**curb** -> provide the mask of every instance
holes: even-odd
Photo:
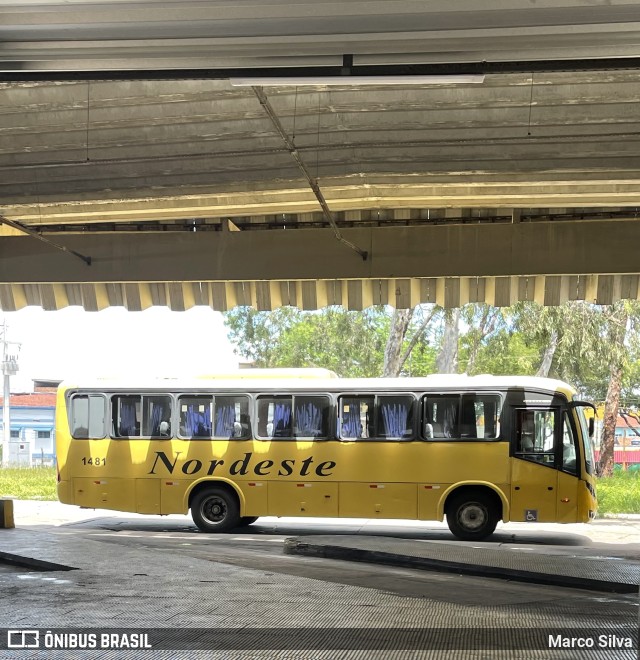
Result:
[[[284,548],[285,554],[306,556],[381,564],[421,570],[429,570],[481,577],[498,578],[521,582],[622,594],[638,593],[639,585],[571,576],[546,574],[486,565],[468,564],[400,554],[349,547],[309,543],[300,541],[294,538],[285,539]]]
[[[65,571],[78,570],[77,568],[37,559],[22,556],[11,553],[0,551],[0,564],[5,564],[47,572],[54,571]]]

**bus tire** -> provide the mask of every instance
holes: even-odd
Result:
[[[453,496],[447,505],[446,513],[447,523],[450,530],[457,538],[467,541],[478,541],[486,538],[494,532],[500,516],[495,500],[489,493],[477,490],[472,491],[468,490]]]
[[[191,514],[194,522],[201,531],[211,533],[228,531],[240,525],[239,505],[236,496],[227,489],[214,487],[204,489],[195,495],[191,504]]]
[[[247,526],[252,524],[258,520],[257,516],[253,517],[249,517],[245,516],[240,518],[239,527],[242,527]]]

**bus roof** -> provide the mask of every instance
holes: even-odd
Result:
[[[294,370],[274,370],[279,373],[265,373],[272,370],[242,370],[240,374],[230,373],[194,378],[108,378],[77,382],[62,381],[60,389],[125,390],[191,390],[222,390],[275,391],[300,390],[315,391],[338,391],[397,390],[416,391],[437,389],[462,390],[478,388],[501,390],[516,388],[550,391],[560,391],[570,398],[576,393],[572,386],[562,381],[547,378],[523,376],[511,376],[435,374],[424,377],[378,378],[340,378],[326,370],[314,370],[327,372],[330,376],[320,373],[315,376],[286,373]],[[250,371],[262,371],[260,375],[244,375]]]

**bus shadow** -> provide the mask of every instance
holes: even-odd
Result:
[[[394,538],[427,542],[442,542],[460,544],[469,544],[454,538],[445,523],[430,523],[405,525],[381,524],[377,521],[347,522],[324,522],[316,518],[313,523],[302,521],[288,521],[277,519],[262,518],[251,525],[232,529],[226,535],[302,537],[307,536],[362,536]],[[190,518],[179,516],[174,518],[107,516],[102,516],[63,524],[59,528],[88,530],[98,528],[105,531],[129,533],[178,534],[197,534],[206,537],[193,523]],[[493,547],[518,545],[537,546],[551,546],[573,548],[594,546],[595,541],[586,535],[568,531],[530,530],[511,530],[500,526],[490,538],[472,544]],[[602,546],[616,545],[597,543]]]
[[[384,526],[369,524],[361,526],[353,525],[328,526],[307,525],[303,523],[270,525],[259,521],[249,527],[233,531],[237,533],[257,534],[255,533],[295,536],[331,535],[342,536],[373,536],[422,541],[443,542],[468,545],[468,541],[461,541],[452,534],[444,522],[434,528],[433,523],[420,527]],[[533,531],[511,531],[498,529],[492,536],[480,542],[474,542],[473,545],[496,546],[517,544],[572,547],[589,546],[593,544],[593,540],[585,535],[565,532]]]

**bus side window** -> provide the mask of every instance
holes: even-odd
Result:
[[[406,395],[383,395],[377,397],[376,405],[377,423],[377,437],[396,440],[409,440],[413,438],[413,417],[414,401],[413,397]]]
[[[474,392],[459,394],[452,393],[442,394],[429,393],[422,398],[423,421],[422,434],[425,439],[444,440],[494,440],[500,438],[499,419],[501,404],[499,395],[492,393]]]
[[[500,401],[498,397],[494,395],[484,396],[476,396],[475,408],[478,436],[487,439],[496,439],[499,435],[498,413]]]
[[[318,395],[296,395],[294,398],[294,434],[296,438],[309,438],[313,439],[326,438],[328,435],[329,421],[329,416],[331,409],[329,397]]]
[[[514,453],[517,457],[551,466],[555,465],[555,429],[556,411],[549,409],[545,410],[517,409],[516,414],[516,444]]]
[[[116,395],[111,398],[113,431],[112,435],[115,437],[140,437],[141,396],[137,395]]]
[[[258,436],[264,439],[292,439],[292,396],[270,396],[258,396],[257,405]]]
[[[339,434],[341,439],[352,440],[362,439],[371,437],[373,429],[373,420],[374,396],[355,396],[349,397],[345,396],[339,398]]]
[[[249,408],[249,400],[246,396],[240,395],[216,395],[214,398],[214,422],[213,433],[215,438],[234,439],[247,439],[250,437]]]
[[[440,439],[459,438],[459,413],[460,395],[456,394],[440,395],[442,394],[428,394],[423,398],[424,416],[424,420],[423,432],[426,438]]]
[[[210,438],[212,434],[212,417],[211,413],[212,405],[212,397],[204,395],[203,396],[193,395],[183,395],[178,398],[179,421],[179,433],[181,437],[188,438]]]
[[[460,421],[460,438],[478,438],[477,422],[476,415],[476,394],[464,394],[461,396]]]
[[[168,437],[170,434],[170,425],[172,413],[171,397],[163,395],[157,396],[149,396],[145,395],[143,398],[143,422],[142,435],[152,437]]]

